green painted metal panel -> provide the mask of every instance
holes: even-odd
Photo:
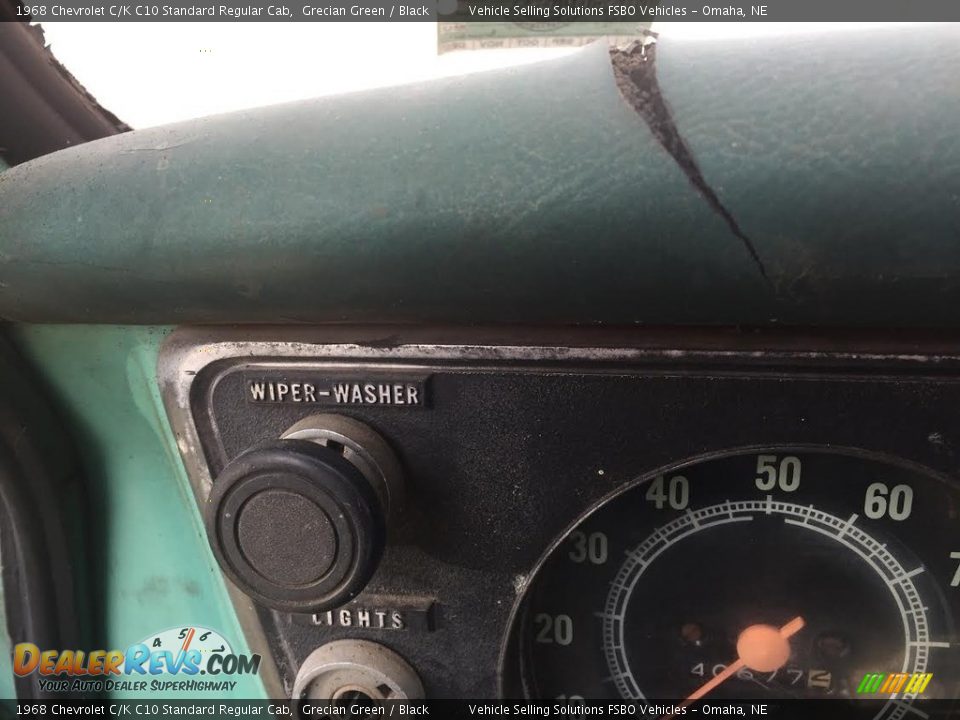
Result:
[[[8,330],[19,348],[38,371],[70,423],[83,458],[93,513],[87,520],[96,554],[93,562],[105,568],[105,582],[93,599],[105,618],[102,649],[124,649],[161,630],[184,625],[199,625],[220,631],[238,652],[249,652],[206,537],[159,395],[155,372],[159,345],[170,329],[159,327],[75,326],[39,326],[13,326]],[[263,683],[256,676],[236,676],[234,698],[264,698]],[[150,697],[150,693],[116,692],[115,697]]]
[[[0,582],[0,699],[12,699],[16,697],[12,664],[13,646],[7,628],[7,621],[5,607],[3,586]],[[2,562],[2,548],[0,548],[0,562]]]

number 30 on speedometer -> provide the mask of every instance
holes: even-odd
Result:
[[[593,510],[554,547],[533,578],[515,621],[523,683],[528,696],[551,698],[623,698],[636,700],[838,698],[885,700],[876,718],[898,717],[918,697],[957,697],[956,619],[960,608],[960,494],[948,481],[918,467],[861,453],[795,449],[767,449],[705,460],[639,482]]]

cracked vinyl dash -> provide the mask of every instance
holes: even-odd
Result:
[[[623,97],[647,124],[656,139],[680,167],[690,182],[707,202],[713,211],[723,218],[731,231],[743,244],[767,284],[772,285],[764,264],[753,242],[742,229],[733,215],[724,205],[705,178],[692,152],[676,126],[671,111],[660,90],[656,75],[656,43],[635,42],[625,49],[612,48],[610,54],[617,84]]]

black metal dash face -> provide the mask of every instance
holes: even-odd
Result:
[[[346,606],[321,614],[295,617],[261,606],[252,619],[285,682],[313,650],[333,640],[361,638],[386,644],[417,670],[430,697],[559,696],[686,697],[736,660],[739,634],[751,627],[788,628],[799,617],[804,627],[790,633],[788,660],[769,672],[739,668],[712,693],[774,698],[858,695],[858,673],[932,672],[925,696],[959,697],[953,653],[957,562],[949,545],[958,510],[956,478],[960,396],[956,359],[910,354],[755,351],[704,352],[596,347],[395,344],[389,347],[243,340],[219,345],[174,345],[162,368],[167,404],[200,503],[225,466],[250,447],[276,438],[317,413],[350,417],[381,435],[403,468],[406,510],[389,524],[383,556],[364,590]]]

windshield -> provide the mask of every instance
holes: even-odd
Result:
[[[544,60],[573,52],[575,48],[479,50],[438,54],[436,23],[324,22],[296,23],[176,23],[49,22],[41,24],[54,54],[102,105],[133,128],[144,128],[224,112],[346,92],[382,87]],[[736,39],[783,34],[852,31],[891,23],[721,22],[656,22],[651,29],[665,37],[727,38]]]

